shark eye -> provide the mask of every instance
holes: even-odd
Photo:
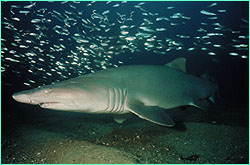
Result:
[[[51,92],[53,90],[51,89],[47,89],[43,91],[45,92],[43,93],[47,94]]]

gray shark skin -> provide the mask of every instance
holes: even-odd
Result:
[[[73,111],[89,113],[100,113],[123,114],[132,112],[141,118],[160,125],[171,127],[175,125],[174,121],[164,112],[164,109],[173,108],[186,105],[192,105],[200,108],[205,109],[209,106],[208,99],[213,100],[213,97],[218,90],[217,84],[208,81],[185,73],[185,58],[178,58],[165,66],[147,65],[139,65],[123,66],[116,68],[112,68],[105,70],[99,71],[93,74],[88,74],[53,84],[44,86],[37,88],[16,93],[12,97],[18,102],[30,104],[39,105],[43,108],[58,110]]]

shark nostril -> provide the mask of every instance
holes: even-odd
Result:
[[[49,89],[44,90],[44,93],[47,94],[51,92],[53,90],[49,88]]]

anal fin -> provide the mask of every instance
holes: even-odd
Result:
[[[142,118],[149,121],[163,126],[172,127],[175,125],[174,121],[165,113],[163,109],[157,106],[145,106],[143,103],[139,102],[129,103],[129,111],[135,114],[141,118]]]
[[[200,99],[195,101],[190,105],[192,105],[196,107],[201,109],[206,110],[213,107],[213,105],[212,101],[211,101],[208,99]]]

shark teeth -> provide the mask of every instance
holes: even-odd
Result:
[[[45,102],[43,103],[39,103],[39,106],[43,108],[49,107],[59,103],[60,102]]]

